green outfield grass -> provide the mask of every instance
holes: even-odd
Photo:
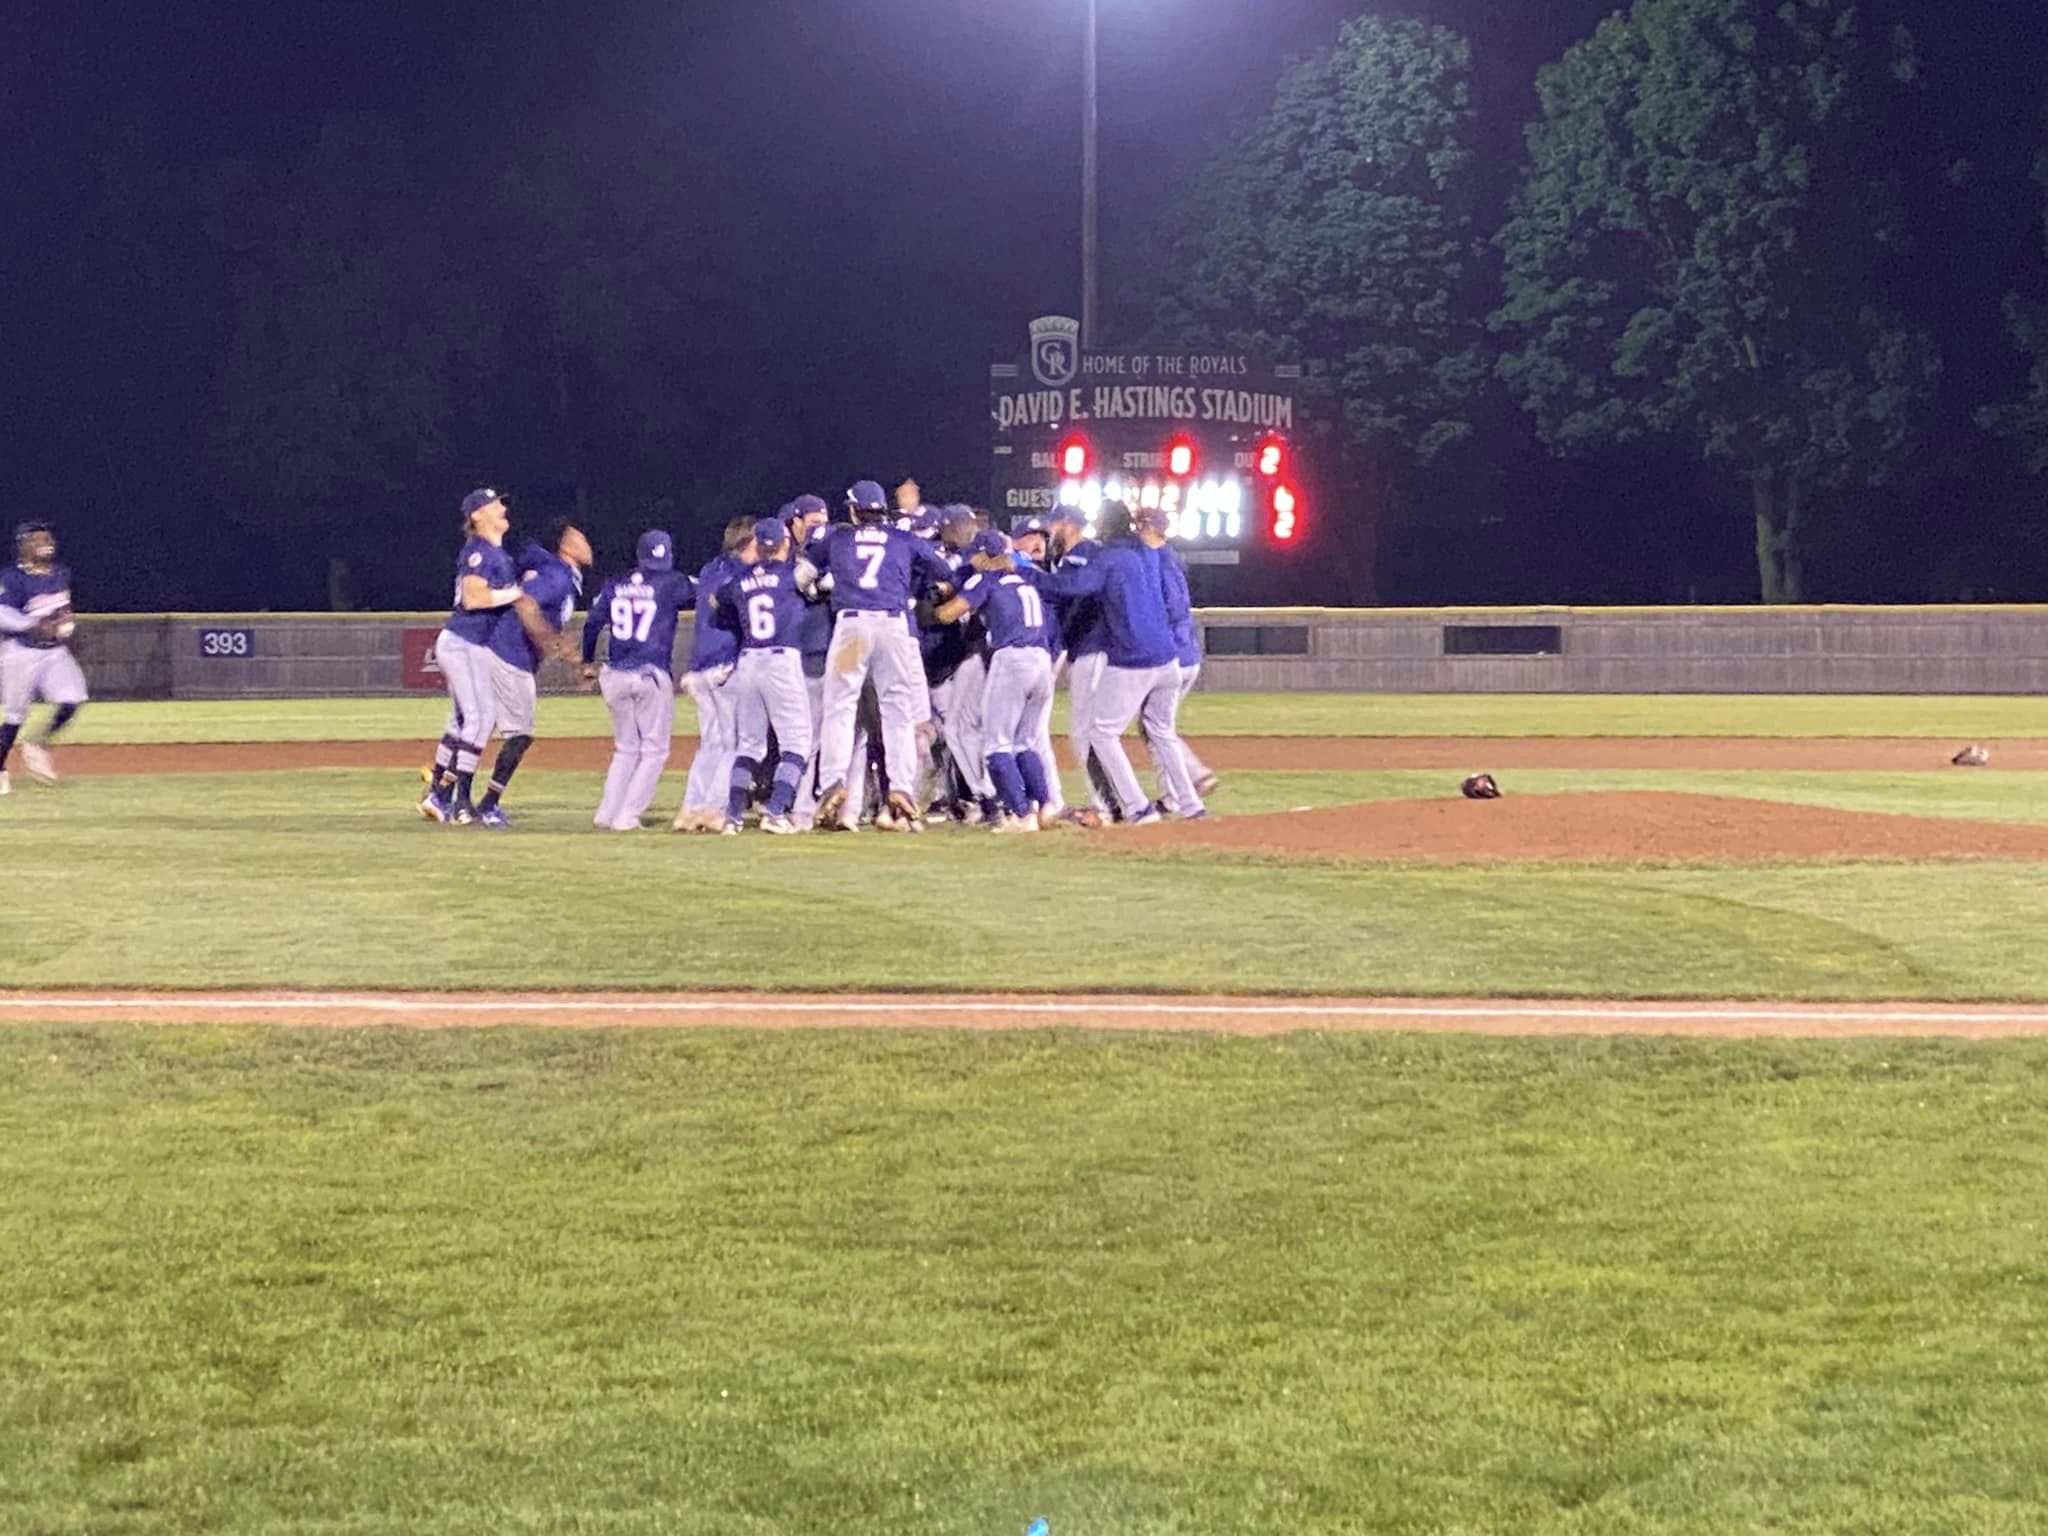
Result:
[[[2038,1047],[1298,1037],[1265,1041],[1137,1037],[303,1032],[13,1026],[0,1045],[0,1529],[24,1533],[503,1536],[508,1532],[1018,1536],[1040,1515],[1056,1534],[1314,1533],[2033,1533],[2048,1509],[2048,1298],[2039,1235],[2048,1054]]]
[[[1950,697],[1411,695],[1197,693],[1187,704],[1183,726],[1193,734],[1347,736],[1855,736],[1974,740],[2048,737],[2048,702],[2039,699]],[[72,738],[80,742],[133,743],[317,740],[433,740],[442,728],[447,704],[436,695],[377,699],[97,703],[80,716]],[[611,730],[599,699],[569,694],[543,700],[540,725],[544,735],[609,737]],[[680,698],[677,731],[694,733],[694,711]]]
[[[522,828],[509,836],[428,826],[408,813],[415,786],[402,773],[325,772],[83,780],[5,801],[8,869],[22,898],[0,905],[4,980],[17,985],[531,987],[1053,988],[1429,994],[1923,998],[2048,998],[2048,884],[2039,865],[1980,863],[1695,869],[1345,866],[1190,853],[1131,856],[1107,838],[998,839],[962,828],[907,838],[625,838],[588,831],[594,775],[529,772],[516,787]],[[1448,790],[1441,775],[1234,774],[1217,805],[1226,813]],[[1852,775],[1844,794],[1861,807],[2004,814],[2021,798],[1990,776]],[[1554,775],[1528,786],[1728,787],[1740,775]],[[1827,775],[1754,775],[1746,792],[1829,799]]]

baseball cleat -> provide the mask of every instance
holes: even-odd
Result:
[[[1162,824],[1164,819],[1155,806],[1149,806],[1134,818],[1126,818],[1124,825],[1134,827],[1157,825]]]
[[[1195,781],[1194,787],[1198,795],[1205,798],[1214,793],[1220,786],[1220,778],[1212,772],[1206,773]]]
[[[1035,813],[1037,823],[1042,831],[1053,831],[1062,824],[1062,809],[1049,806],[1040,806]]]
[[[494,830],[510,830],[513,824],[509,817],[497,806],[477,813],[477,825]]]
[[[886,806],[877,811],[872,819],[875,829],[883,831],[892,831],[897,830],[897,816]]]
[[[477,817],[473,807],[466,805],[458,805],[453,808],[448,818],[449,824],[460,826],[467,826],[475,824]]]
[[[25,741],[20,744],[23,765],[32,779],[41,784],[52,785],[58,783],[58,776],[51,755],[45,746]]]
[[[1061,813],[1060,819],[1064,824],[1084,829],[1097,829],[1106,824],[1101,814],[1089,808],[1069,808]]]
[[[734,820],[725,820],[720,828],[720,834],[727,837],[735,837],[741,834],[742,828],[742,823]]]
[[[848,790],[844,781],[838,781],[827,788],[819,800],[815,816],[816,823],[827,828],[835,827],[840,821],[848,796]]]
[[[1209,814],[1205,809],[1190,812],[1182,819],[1192,822],[1201,821],[1209,819]]]
[[[795,823],[786,815],[769,814],[763,816],[758,829],[763,833],[773,835],[793,835],[799,830]]]
[[[978,804],[971,802],[965,802],[961,809],[957,820],[966,825],[973,826],[982,824],[987,819],[982,809]]]
[[[439,796],[436,792],[430,790],[418,803],[417,808],[419,815],[424,819],[438,824],[447,822],[452,814],[450,808]]]
[[[992,824],[992,832],[997,835],[1012,835],[1035,834],[1040,830],[1039,820],[1034,816],[1020,816],[1005,814]]]
[[[889,797],[887,813],[891,815],[890,829],[910,833],[920,833],[925,829],[913,800],[906,794],[894,791]],[[877,823],[878,828],[884,827],[879,813]]]

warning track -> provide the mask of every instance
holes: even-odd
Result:
[[[1302,1031],[1463,1033],[1494,1036],[1645,1035],[1738,1038],[1916,1037],[1979,1040],[2048,1036],[2048,1005],[1806,1004],[1759,1002],[1617,1002],[1590,1000],[1503,1000],[1177,997],[1134,995],[914,995],[567,993],[438,994],[394,992],[13,991],[0,993],[0,1022],[120,1022],[169,1026],[234,1023],[286,1027],[756,1029],[1066,1029],[1270,1036]]]

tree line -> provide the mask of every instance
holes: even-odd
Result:
[[[1591,493],[1627,499],[1630,464],[1682,462],[1667,514],[1692,520],[1699,545],[1754,547],[1754,596],[1775,603],[1817,596],[1975,595],[1935,589],[1941,543],[2009,537],[2039,549],[2038,493],[2025,479],[2048,471],[2048,308],[1973,282],[1957,259],[1988,172],[1953,120],[1952,84],[1934,81],[1906,19],[1869,0],[1637,0],[1541,70],[1519,162],[1505,175],[1481,153],[1471,44],[1447,26],[1366,15],[1343,25],[1334,44],[1291,63],[1263,107],[1191,175],[1142,262],[1157,341],[1251,347],[1305,363],[1345,470],[1345,500],[1382,519],[1385,534],[1455,522],[1474,499],[1501,507],[1491,526],[1512,525],[1515,499],[1565,465],[1605,466]],[[1566,514],[1550,530],[1609,543],[1608,564],[1629,559],[1610,522]],[[1998,330],[2032,375],[2013,389],[1976,351]],[[1812,580],[1816,552],[1829,556],[1829,580]]]

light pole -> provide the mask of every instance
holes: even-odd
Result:
[[[1097,0],[1088,0],[1084,57],[1084,92],[1082,138],[1082,285],[1081,347],[1093,347],[1096,339],[1098,280],[1097,165],[1098,93],[1097,66]]]

